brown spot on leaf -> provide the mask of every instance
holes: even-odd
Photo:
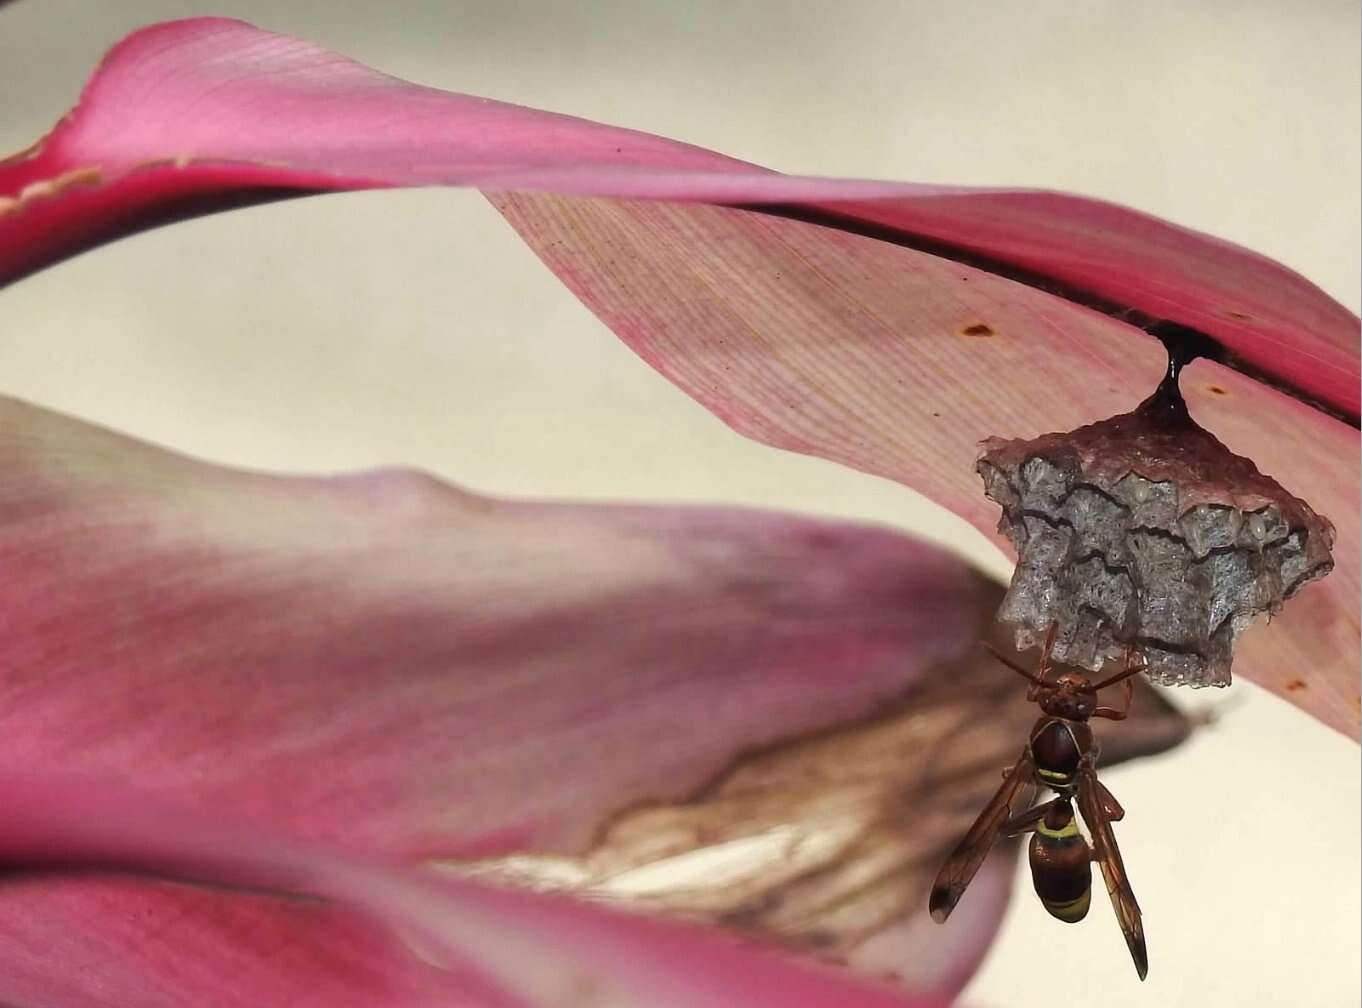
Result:
[[[975,323],[964,327],[961,331],[961,335],[976,337],[989,337],[995,334],[994,330],[986,324],[982,323]]]
[[[1232,310],[1226,311],[1226,314],[1229,318],[1240,321],[1245,321],[1252,320],[1253,316],[1249,314]]]
[[[1286,691],[1295,692],[1307,689],[1307,683],[1300,679],[1293,679],[1286,684]]]
[[[1209,385],[1206,390],[1215,395],[1228,395],[1227,391],[1222,387],[1215,385]]]

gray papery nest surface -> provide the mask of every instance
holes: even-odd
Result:
[[[1246,459],[1236,455],[1191,419],[1178,392],[1175,372],[1136,410],[1065,433],[1047,434],[1032,440],[987,439],[977,466],[988,496],[1003,507],[999,528],[1015,544],[1020,558],[998,616],[1013,625],[1019,650],[1037,645],[1053,622],[1058,627],[1052,654],[1057,660],[1097,671],[1106,659],[1123,657],[1129,645],[1148,662],[1150,679],[1165,685],[1228,685],[1235,641],[1258,613],[1274,613],[1297,589],[1332,570],[1333,526]]]

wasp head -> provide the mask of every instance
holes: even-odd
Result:
[[[1079,673],[1064,672],[1054,682],[1042,691],[1038,699],[1040,707],[1047,714],[1072,720],[1086,721],[1096,709],[1096,696],[1087,677]]]

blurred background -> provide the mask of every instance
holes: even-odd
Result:
[[[0,151],[25,147],[63,114],[101,53],[128,30],[155,20],[216,12],[312,39],[400,77],[664,134],[786,171],[950,183],[1031,185],[1067,189],[1119,201],[1253,247],[1301,271],[1355,311],[1359,308],[1359,7],[1358,2],[939,3],[863,0],[833,6],[768,0],[698,0],[685,4],[615,0],[434,0],[400,3],[222,0],[213,6],[168,0],[23,0],[0,6]],[[331,196],[257,208],[138,236],[26,279],[0,296],[0,390],[213,460],[307,472],[406,462],[480,491],[505,494],[740,502],[876,520],[944,541],[1001,577],[1010,565],[980,534],[896,484],[743,441],[649,370],[564,290],[475,192],[425,191]],[[1245,682],[1226,692],[1177,693],[1175,702],[1224,710],[1221,721],[1169,756],[1112,771],[1112,786],[1129,812],[1118,832],[1150,932],[1151,978],[1139,985],[1105,899],[1081,927],[1067,927],[1044,914],[1023,875],[1003,933],[965,1000],[977,1006],[1043,1006],[1071,997],[1105,1006],[1353,1006],[1359,1001],[1359,767],[1357,746]]]

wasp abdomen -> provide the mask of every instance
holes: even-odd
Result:
[[[1035,890],[1049,913],[1062,921],[1074,923],[1083,919],[1088,912],[1091,896],[1091,859],[1089,845],[1079,831],[1068,801],[1057,800],[1052,805],[1030,841],[1029,858]]]

